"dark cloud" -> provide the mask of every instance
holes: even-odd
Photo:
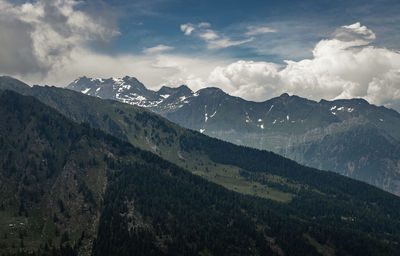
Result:
[[[33,48],[30,36],[30,33],[35,29],[32,25],[26,22],[20,20],[12,15],[3,12],[0,16],[0,71],[4,73],[13,74],[24,74],[40,72],[44,71],[33,53]]]
[[[100,41],[105,42],[110,40],[114,36],[118,34],[115,25],[117,23],[108,18],[109,26],[102,16],[94,18],[90,15],[78,9],[79,5],[78,1],[72,0],[55,1],[49,0],[42,0],[16,5],[4,0],[0,0],[0,73],[4,74],[21,76],[30,75],[43,78],[55,67],[62,66],[66,59],[70,57],[72,50],[79,48],[85,48],[89,42]]]

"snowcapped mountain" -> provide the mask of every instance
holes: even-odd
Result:
[[[88,95],[95,96],[106,99],[112,99],[120,101],[126,103],[140,106],[145,107],[149,107],[157,104],[160,99],[159,95],[153,91],[149,90],[140,82],[136,78],[127,76],[123,78],[111,78],[107,79],[97,78],[92,78],[82,77],[76,80],[66,88],[81,92]]]
[[[229,95],[217,88],[205,88],[195,92],[183,85],[177,88],[163,87],[158,91],[149,90],[135,78],[130,77],[103,79],[95,79],[83,77],[76,80],[67,87],[85,94],[119,101],[148,108],[183,126],[220,139],[247,146],[270,150],[310,166],[333,171],[364,181],[400,195],[400,114],[393,110],[373,105],[362,99],[337,100],[331,101],[322,100],[318,102],[296,96],[282,95],[263,102],[253,102]]]
[[[126,76],[123,78],[110,78],[106,79],[98,78],[93,78],[81,77],[70,84],[65,88],[81,92],[87,95],[99,97],[105,99],[111,99],[120,101],[129,104],[152,109],[153,110],[160,113],[167,113],[172,112],[182,107],[189,102],[189,99],[198,96],[198,95],[184,85],[176,88],[168,87],[164,86],[158,91],[149,90],[140,82],[135,78]]]

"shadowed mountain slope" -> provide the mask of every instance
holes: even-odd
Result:
[[[393,110],[372,105],[361,99],[338,100],[317,102],[287,94],[262,102],[253,102],[229,95],[217,88],[205,88],[193,93],[186,85],[177,88],[163,87],[158,92],[147,89],[134,78],[126,77],[122,79],[101,79],[79,78],[66,87],[85,94],[119,101],[148,108],[183,126],[226,141],[255,148],[270,150],[309,166],[332,171],[366,182],[396,194],[400,195],[400,114]]]
[[[40,250],[40,254],[49,255],[54,252],[64,255],[129,255],[133,253],[140,255],[210,254],[215,255],[322,255],[329,253],[356,255],[396,255],[399,251],[399,198],[368,185],[331,173],[308,168],[269,152],[237,146],[211,138],[196,132],[187,131],[179,136],[179,143],[188,156],[203,151],[213,162],[241,168],[240,175],[260,182],[295,195],[290,202],[282,203],[271,200],[241,195],[209,182],[169,162],[150,152],[143,151],[127,143],[84,125],[76,124],[54,110],[31,97],[25,97],[10,91],[0,92],[0,113],[1,167],[0,180],[2,203],[0,212],[2,252],[35,251]]]

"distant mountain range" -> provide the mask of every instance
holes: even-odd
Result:
[[[135,78],[131,77],[105,79],[81,77],[70,84],[65,88],[105,99],[114,99],[122,102],[147,108],[183,126],[217,138],[238,144],[256,148],[270,150],[309,166],[332,171],[369,183],[400,196],[400,114],[394,110],[375,106],[362,99],[337,100],[331,101],[322,100],[318,102],[287,94],[262,102],[254,102],[231,96],[217,88],[205,88],[195,92],[184,85],[176,88],[164,87],[157,91],[149,90]]]
[[[271,152],[235,145],[181,127],[157,114],[139,107],[89,96],[66,89],[44,86],[30,86],[9,77],[0,77],[0,254],[9,255],[255,255],[400,255],[400,198],[370,185],[333,173],[303,166]]]

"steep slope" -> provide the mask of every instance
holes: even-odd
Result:
[[[400,196],[400,157],[397,153],[400,146],[400,114],[395,111],[382,107],[376,107],[361,99],[326,101],[317,102],[286,94],[263,102],[250,102],[237,97],[233,97],[216,88],[206,88],[194,93],[188,88],[184,86],[177,88],[164,87],[157,92],[150,91],[160,96],[155,100],[141,105],[164,116],[173,121],[187,128],[199,131],[208,135],[241,145],[270,150],[310,166],[333,171],[374,185],[396,194]],[[92,88],[93,84],[81,78],[75,81],[85,88]],[[176,91],[182,91],[179,97],[172,97]],[[87,94],[99,97],[103,96],[88,91]],[[136,101],[122,101],[130,104],[137,105]],[[72,83],[67,88],[76,90]]]
[[[180,146],[180,136],[186,134],[188,131],[171,122],[153,113],[142,108],[109,100],[103,100],[99,98],[87,96],[77,92],[53,87],[44,87],[38,86],[30,87],[25,84],[21,87],[16,87],[13,85],[19,82],[7,77],[0,79],[0,88],[13,89],[23,94],[33,96],[50,106],[55,108],[62,113],[77,122],[82,123],[87,123],[93,127],[100,129],[132,144],[142,149],[151,151],[176,164],[221,185],[233,190],[243,193],[274,199],[280,201],[291,201],[292,194],[283,192],[266,185],[259,182],[250,182],[238,174],[241,169],[239,168],[213,162],[207,155],[202,152],[195,154],[189,154]]]
[[[1,155],[0,187],[2,200],[0,240],[2,252],[26,252],[39,250],[39,254],[84,255],[175,255],[180,254],[245,255],[397,255],[400,251],[399,198],[368,185],[338,175],[301,166],[291,161],[268,152],[237,146],[190,131],[180,137],[180,143],[190,155],[203,151],[217,162],[243,167],[241,175],[271,183],[269,176],[282,177],[274,186],[298,194],[291,203],[279,203],[269,200],[237,194],[189,173],[183,169],[162,159],[154,154],[140,150],[115,138],[83,125],[78,125],[31,97],[24,97],[10,91],[0,92],[0,115]]]
[[[87,252],[91,250],[91,244],[96,233],[100,203],[106,181],[105,173],[106,169],[102,156],[124,150],[123,143],[118,149],[111,145],[115,140],[106,136],[101,133],[73,123],[60,114],[39,102],[33,98],[20,96],[13,92],[0,92],[0,192],[1,204],[0,217],[1,226],[0,252],[16,252],[20,250],[25,250],[29,251],[41,248],[43,252],[67,255],[74,255],[76,251]]]

